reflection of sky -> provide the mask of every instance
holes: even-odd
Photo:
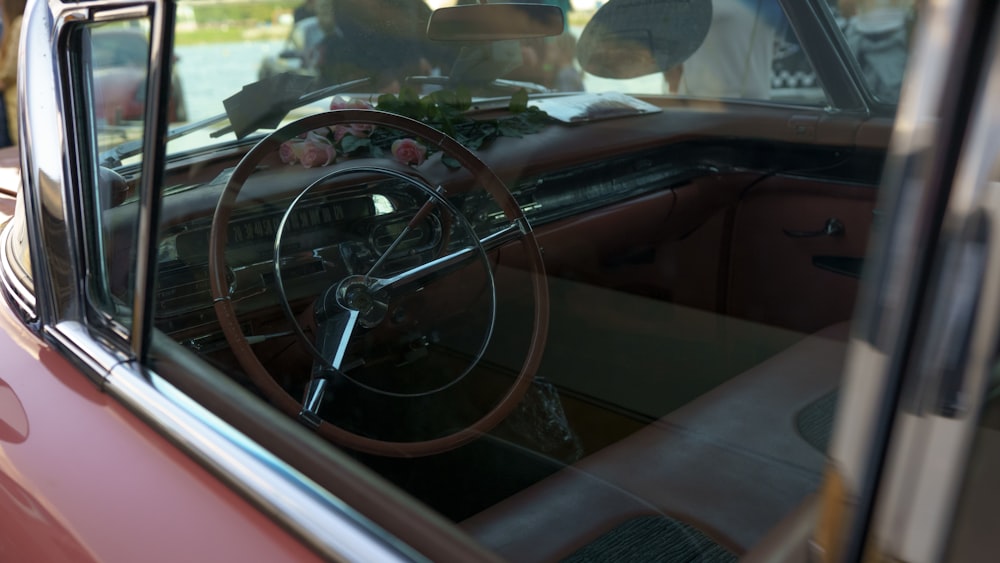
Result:
[[[584,73],[584,86],[587,91],[594,92],[615,91],[634,94],[663,94],[663,79],[661,74],[653,74],[626,80],[603,78]]]
[[[186,100],[189,120],[196,121],[224,112],[221,101],[238,91],[243,85],[256,81],[261,60],[268,56],[276,56],[284,44],[282,40],[179,46],[176,50],[178,57],[177,68]]]

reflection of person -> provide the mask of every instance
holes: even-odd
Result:
[[[0,148],[6,147],[12,144],[9,136],[7,116],[6,113],[6,104],[2,96],[0,96]],[[0,44],[2,44],[3,36],[3,25],[1,20],[0,22]]]
[[[839,6],[841,15],[849,18],[844,31],[848,45],[856,57],[865,81],[873,95],[885,102],[895,103],[898,99],[908,55],[909,39],[915,15],[913,0],[841,0]]]
[[[12,143],[17,145],[18,141],[17,69],[18,65],[18,48],[22,16],[25,8],[26,0],[3,0],[0,10],[5,27],[2,42],[0,42],[0,90],[3,94],[7,124],[8,134]]]
[[[317,18],[326,35],[317,49],[316,67],[323,81],[330,84],[368,77],[374,78],[377,91],[389,92],[398,90],[402,79],[407,76],[428,73],[430,65],[426,56],[429,49],[423,34],[431,11],[423,0],[317,0]]]
[[[519,39],[521,60],[518,66],[500,77],[507,79],[537,84],[562,91],[583,91],[582,78],[573,66],[573,59],[575,55],[575,39],[568,30],[568,18],[564,20],[565,26],[564,33],[558,37]],[[573,8],[568,0],[494,0],[490,3],[544,4],[558,7],[563,11],[564,19]],[[457,0],[457,5],[471,5],[480,3],[479,0]],[[558,85],[561,79],[562,86]]]
[[[295,7],[293,11],[293,21],[298,22],[302,20],[316,15],[315,4],[315,0],[304,0],[303,3]]]
[[[546,68],[552,73],[552,77],[548,85],[559,91],[568,92],[580,92],[584,90],[581,72],[574,64],[576,45],[576,38],[567,30],[562,34],[546,42]]]
[[[702,44],[695,53],[682,64],[663,73],[669,92],[697,96],[769,99],[771,90],[771,76],[776,30],[784,21],[783,13],[775,0],[713,0],[713,12],[711,26]]]

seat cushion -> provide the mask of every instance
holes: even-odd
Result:
[[[565,558],[626,522],[646,515],[662,515],[690,524],[733,553],[742,554],[819,486],[825,455],[798,434],[796,415],[838,387],[846,348],[847,322],[821,330],[621,441],[602,450],[463,522],[464,529],[501,555],[519,561],[544,561]]]

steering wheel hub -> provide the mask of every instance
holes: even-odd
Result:
[[[373,279],[357,275],[345,278],[338,284],[336,292],[337,304],[345,309],[358,312],[360,324],[366,328],[371,328],[380,324],[385,318],[388,307],[386,301],[380,292],[373,291],[372,287]]]

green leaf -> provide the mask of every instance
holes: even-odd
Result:
[[[514,114],[522,113],[528,109],[528,92],[523,88],[521,88],[511,96],[511,99],[509,105],[509,111]]]
[[[521,137],[523,134],[522,128],[518,126],[517,122],[513,120],[506,120],[501,122],[498,127],[500,135],[511,137]]]
[[[378,97],[376,104],[377,108],[383,111],[394,112],[399,106],[398,98],[392,94],[383,94]]]
[[[500,136],[519,137],[541,131],[551,120],[547,114],[536,107],[528,107],[529,97],[527,91],[522,89],[512,95],[508,107],[512,115],[498,120],[478,120],[470,118],[465,112],[472,107],[471,91],[466,87],[460,87],[454,90],[439,90],[421,98],[413,87],[404,87],[398,95],[384,94],[378,97],[377,109],[418,120],[453,137],[461,144],[471,150],[478,150]],[[390,157],[390,145],[404,135],[390,127],[377,127],[368,138],[347,135],[339,143],[340,152],[352,156]],[[458,160],[444,154],[441,161],[450,168],[460,168]]]
[[[409,104],[410,103],[419,103],[420,97],[417,91],[413,87],[408,86],[401,88],[398,96],[401,102]]]
[[[456,95],[457,101],[456,108],[462,111],[468,110],[472,105],[472,97],[471,90],[466,86],[460,86],[456,91]]]
[[[357,137],[349,134],[343,137],[340,142],[342,151],[346,154],[351,154],[357,152],[362,149],[369,148],[372,146],[371,140],[368,138]]]

